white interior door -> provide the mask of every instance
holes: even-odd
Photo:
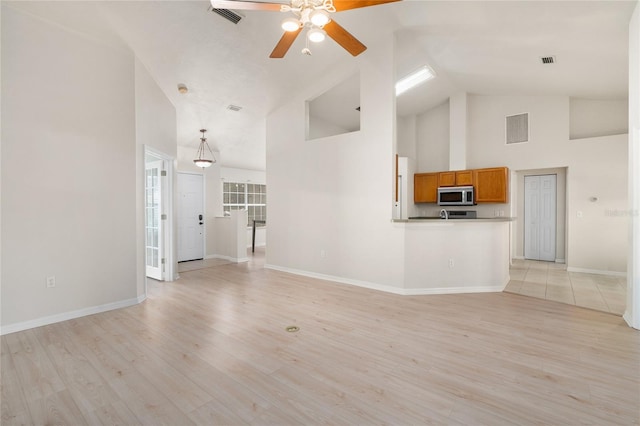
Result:
[[[158,280],[164,280],[163,247],[163,230],[162,209],[163,161],[159,160],[145,163],[145,239],[146,261],[146,276]]]
[[[203,176],[194,174],[178,173],[178,204],[177,208],[178,212],[177,222],[178,226],[178,262],[202,259],[204,258],[204,191]]]
[[[540,175],[538,176],[525,176],[524,235],[524,255],[526,259],[550,261],[555,261],[556,255],[555,251],[556,247],[556,175]]]

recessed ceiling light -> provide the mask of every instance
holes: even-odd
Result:
[[[427,81],[435,77],[435,74],[426,66],[424,66],[399,80],[395,85],[396,91],[396,97],[407,91],[418,85]]]

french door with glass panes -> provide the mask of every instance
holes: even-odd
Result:
[[[163,245],[162,196],[162,176],[163,160],[146,162],[145,171],[145,244],[146,268],[146,276],[159,280],[163,280],[163,265],[162,261]]]

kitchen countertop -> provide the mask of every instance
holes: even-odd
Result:
[[[454,223],[485,222],[509,222],[517,220],[515,217],[497,217],[485,218],[463,219],[442,219],[439,217],[425,217],[423,218],[395,219],[391,219],[393,223]]]

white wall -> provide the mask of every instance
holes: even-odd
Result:
[[[505,165],[514,171],[547,168],[567,168],[567,264],[570,269],[611,273],[622,273],[626,271],[627,219],[610,213],[625,208],[627,197],[627,135],[621,135],[575,140],[569,140],[569,99],[565,97],[521,96],[475,96],[469,96],[469,140],[467,164],[469,168],[476,168]],[[530,142],[506,146],[504,140],[504,116],[523,112],[529,112],[530,122]],[[591,202],[590,197],[598,197],[598,202]]]
[[[414,115],[402,117],[398,115],[396,124],[397,132],[397,152],[400,157],[405,157],[410,158],[415,162],[417,158],[417,146],[416,116]]]
[[[134,84],[134,58],[131,52],[117,49],[14,10],[3,2],[2,7],[2,242],[2,333],[9,332],[84,314],[137,302],[136,229],[136,144]],[[44,288],[47,276],[56,276],[56,288]]]
[[[145,292],[145,233],[144,168],[145,146],[155,149],[172,158],[177,159],[176,113],[175,108],[153,79],[143,64],[136,58],[135,63],[135,108],[136,130],[136,197],[137,257],[137,295],[142,296]],[[167,224],[173,228],[173,235],[176,236],[176,215],[174,212],[172,222]],[[174,199],[177,183],[174,163],[174,175],[167,177],[173,181]],[[177,238],[174,238],[172,249],[176,254],[177,246]],[[177,271],[177,256],[174,260],[174,270]],[[171,281],[174,277],[166,276],[166,280]]]
[[[228,182],[245,182],[257,184],[266,184],[266,172],[261,170],[252,170],[236,168],[226,167],[221,167],[221,179]]]
[[[326,120],[322,118],[314,116],[309,116],[309,123],[308,138],[309,140],[347,133],[352,132],[345,128],[341,127],[334,123]]]
[[[433,108],[417,117],[416,121],[417,141],[417,172],[428,172],[449,170],[450,117],[449,104],[449,100],[442,104]]]
[[[379,48],[371,48],[357,58],[331,68],[324,78],[311,83],[306,91],[294,94],[291,100],[273,111],[267,118],[267,179],[269,187],[269,213],[267,266],[283,269],[335,276],[360,281],[398,287],[403,283],[403,231],[392,227],[391,220],[395,150],[395,130],[393,50],[392,39]],[[337,82],[354,74],[354,64],[361,70],[361,131],[305,142],[305,101],[333,86]]]
[[[247,254],[246,228],[247,218],[247,212],[243,210],[231,211],[231,215],[227,217],[217,217],[212,220],[213,226],[213,231],[216,237],[214,241],[213,254],[208,255],[207,258],[220,258],[236,262],[248,261]]]
[[[627,99],[611,100],[598,100],[575,98],[570,98],[570,139],[577,139],[622,134],[628,134],[628,120],[629,112]]]

